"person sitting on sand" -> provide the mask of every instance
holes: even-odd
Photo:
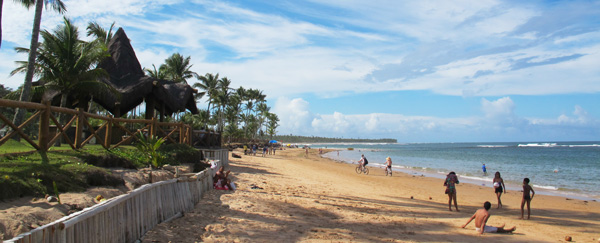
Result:
[[[233,190],[236,188],[235,187],[228,177],[231,171],[229,170],[225,172],[223,167],[221,166],[213,178],[213,185],[215,189],[222,190]]]
[[[473,216],[463,225],[460,227],[464,228],[475,218],[475,224],[476,230],[479,234],[488,233],[512,233],[517,227],[513,227],[509,229],[504,229],[504,224],[499,227],[495,227],[486,225],[488,220],[491,215],[488,211],[491,207],[491,203],[487,201],[483,204],[484,208],[477,210]]]
[[[446,179],[443,185],[447,187],[445,193],[448,194],[449,199],[448,203],[449,207],[449,211],[452,211],[451,204],[452,201],[454,201],[455,208],[458,213],[457,199],[456,190],[455,184],[459,184],[459,182],[455,172],[453,171],[448,174]]]

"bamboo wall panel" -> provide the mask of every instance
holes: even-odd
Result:
[[[57,242],[65,243],[88,242],[97,243],[112,242],[134,242],[139,239],[148,231],[158,224],[177,214],[190,211],[201,199],[204,192],[212,189],[212,182],[214,173],[226,161],[215,161],[216,168],[209,168],[188,178],[184,177],[144,185],[128,193],[112,198],[93,206],[67,216],[23,234],[5,242],[31,243],[36,242],[52,243]],[[216,151],[222,157],[223,150]]]

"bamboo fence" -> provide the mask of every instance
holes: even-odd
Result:
[[[76,213],[67,216],[26,233],[21,234],[12,239],[4,242],[31,243],[36,242],[89,242],[93,243],[116,242],[134,242],[138,240],[148,231],[158,224],[171,219],[193,209],[205,192],[212,189],[212,181],[214,174],[224,161],[214,161],[215,167],[209,168],[190,177],[178,178],[144,185],[128,193],[110,199]]]
[[[6,107],[26,109],[32,111],[32,115],[21,124],[15,124],[8,118],[0,114],[0,128],[9,127],[11,131],[6,136],[0,137],[0,146],[6,142],[12,137],[18,136],[26,141],[38,151],[45,151],[60,138],[73,149],[80,149],[94,139],[106,149],[111,149],[139,139],[135,133],[139,133],[164,139],[170,143],[178,143],[206,147],[221,147],[221,134],[208,131],[194,131],[190,125],[182,123],[159,122],[156,118],[150,119],[131,119],[117,118],[110,116],[103,116],[86,112],[80,109],[71,109],[52,106],[48,103],[44,104],[0,99],[0,107]],[[24,128],[28,125],[34,125],[38,126],[37,139],[25,133]],[[100,126],[93,126],[90,121],[91,117],[101,122]],[[131,129],[131,127],[141,127],[138,129]],[[63,121],[59,121],[59,117],[63,117]]]

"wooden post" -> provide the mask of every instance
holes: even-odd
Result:
[[[46,165],[49,164],[49,159],[47,153],[49,146],[50,136],[49,131],[50,111],[51,113],[50,105],[50,101],[45,101],[44,103],[46,107],[44,108],[42,113],[40,117],[39,128],[39,138],[38,142],[39,148],[39,153],[41,157],[42,163]]]
[[[113,121],[113,117],[114,116],[110,115],[107,117],[109,118],[107,122],[106,128],[106,132],[105,137],[104,146],[106,149],[110,148],[111,143],[112,139],[112,133]]]
[[[160,122],[164,122],[165,114],[165,104],[166,103],[162,102],[160,104]]]
[[[187,136],[187,143],[191,146],[193,146],[193,130],[191,126],[189,125],[186,126],[188,135]]]
[[[50,111],[51,113],[50,106],[50,102],[45,100],[44,105],[46,106],[43,110],[40,117],[39,128],[39,135],[38,142],[41,152],[46,152],[48,149],[48,144],[50,133],[49,135],[49,131]]]
[[[154,117],[152,117],[151,125],[150,128],[150,132],[149,137],[154,136],[156,133],[157,129],[156,125],[157,127],[157,119]]]
[[[182,144],[183,144],[185,140],[184,139],[184,126],[183,122],[181,122],[178,124],[179,132],[179,143]]]
[[[82,136],[84,125],[83,121],[84,117],[84,114],[82,109],[80,108],[76,108],[77,112],[78,110],[76,126],[75,139],[75,146],[78,150],[79,149],[83,146],[81,146],[82,142]]]
[[[146,106],[146,110],[145,119],[151,119],[154,117],[155,103],[155,99],[153,95],[151,94],[146,97],[145,98]]]

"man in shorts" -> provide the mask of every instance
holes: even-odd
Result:
[[[486,224],[488,220],[491,215],[488,211],[491,207],[491,203],[487,201],[484,204],[484,208],[477,210],[475,214],[461,227],[464,228],[475,218],[475,222],[476,230],[479,234],[488,233],[512,233],[517,227],[513,227],[509,229],[504,229],[504,225],[497,227],[490,226]]]
[[[367,159],[364,155],[363,153],[361,156],[361,158],[358,162],[361,166],[364,169],[367,164],[368,164],[368,160]]]

